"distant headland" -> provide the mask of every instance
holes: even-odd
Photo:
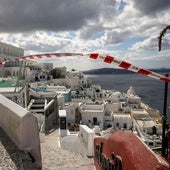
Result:
[[[114,68],[101,68],[99,69],[95,69],[84,71],[82,72],[85,74],[133,74],[135,73],[129,70],[120,69]],[[157,69],[149,69],[149,70],[160,73],[170,73],[170,68],[161,68]]]

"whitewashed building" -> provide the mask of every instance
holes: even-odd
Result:
[[[150,134],[156,134],[160,135],[162,133],[161,126],[154,121],[153,120],[150,116],[148,112],[146,110],[142,109],[132,109],[131,111],[131,115],[136,122],[136,126],[138,126],[141,132],[144,132]]]
[[[11,76],[15,76],[19,74],[19,69],[17,68],[17,69],[15,68],[21,66],[20,65],[20,61],[14,59],[16,59],[16,58],[24,56],[24,49],[17,47],[4,43],[0,42],[0,62],[5,62],[4,66],[2,67],[0,67],[0,74],[1,78],[2,76],[4,77]]]
[[[6,97],[12,101],[25,108],[26,106],[27,108],[27,88],[25,85],[24,87],[20,86],[16,86],[12,87],[13,86],[3,87],[1,86],[0,90],[0,94],[4,95]]]
[[[80,122],[79,117],[81,116],[77,114],[79,114],[78,111],[79,103],[75,102],[73,102],[65,104],[65,107],[64,107],[66,111],[67,115],[67,123],[72,123],[70,124],[75,123],[80,123],[79,120]]]
[[[118,102],[113,103],[115,102],[111,103],[107,103],[106,106],[107,109],[113,112],[118,112],[121,108],[121,104],[122,103]]]
[[[13,59],[17,57],[21,57],[24,56],[24,49],[18,47],[12,46],[12,45],[0,42],[0,60],[3,61],[5,60],[3,59]]]
[[[50,71],[53,67],[53,63],[38,63],[35,61],[33,62],[27,61],[26,66],[24,66],[27,72],[26,71],[26,75],[25,77],[28,82],[42,81],[46,81],[52,79],[52,76],[50,75]]]
[[[55,85],[61,85],[64,86],[62,85],[69,87],[73,89],[78,87],[79,85],[79,79],[75,77],[73,78],[62,78],[52,79],[51,82]]]
[[[138,96],[136,94],[132,86],[131,85],[127,92],[127,96],[126,100],[128,104],[129,107],[133,109],[140,109],[141,107],[141,98]]]
[[[141,108],[141,98],[138,96],[129,95],[127,98],[128,106],[135,109],[136,107],[136,109]]]
[[[81,84],[83,87],[87,87],[88,83],[90,83],[90,80],[86,77],[85,77],[83,72],[79,71],[71,71],[66,74],[70,77],[78,77],[79,79],[80,86]]]
[[[97,125],[99,126],[101,130],[104,128],[104,121],[105,109],[105,105],[102,103],[96,103],[90,102],[92,103],[85,103],[80,106],[79,109],[81,113],[82,120],[82,124],[91,126],[90,125],[94,126]]]
[[[130,114],[116,113],[117,114],[113,114],[112,121],[113,119],[113,127],[117,128],[115,129],[131,130],[132,130],[133,126],[133,121]]]
[[[109,101],[117,103],[118,102],[119,102],[122,95],[121,92],[117,91],[116,92],[112,92],[112,93],[108,98]]]

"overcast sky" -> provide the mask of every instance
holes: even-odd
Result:
[[[161,53],[158,50],[158,37],[163,29],[168,25],[170,25],[170,0],[0,0],[0,41],[6,43],[25,49],[25,55],[52,52],[76,52],[91,53],[96,52],[109,54],[138,66],[146,68],[157,68],[166,67],[170,68],[170,35],[168,30],[163,38],[162,49]],[[75,57],[71,58],[66,58],[51,60],[57,66],[65,66],[70,69],[73,68],[79,70],[86,70],[99,67],[112,67],[108,64],[106,64],[79,57]]]

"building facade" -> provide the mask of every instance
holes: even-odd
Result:
[[[5,62],[3,66],[5,67],[0,67],[0,76],[6,77],[11,76],[17,76],[19,73],[20,72],[19,67],[21,64],[19,60],[15,60],[16,58],[24,56],[24,49],[7,44],[0,42],[0,63]]]

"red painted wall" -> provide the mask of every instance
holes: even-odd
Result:
[[[97,170],[101,170],[101,167],[97,158],[96,157],[96,145],[101,146],[101,141],[103,144],[102,154],[104,155],[111,160],[112,160],[111,155],[111,153],[114,153],[115,157],[117,155],[121,157],[122,167],[123,170],[169,170],[170,168],[169,162],[168,162],[160,156],[159,155],[154,153],[151,149],[140,140],[137,136],[130,132],[117,131],[107,138],[105,137],[98,137],[94,139],[94,163]]]

